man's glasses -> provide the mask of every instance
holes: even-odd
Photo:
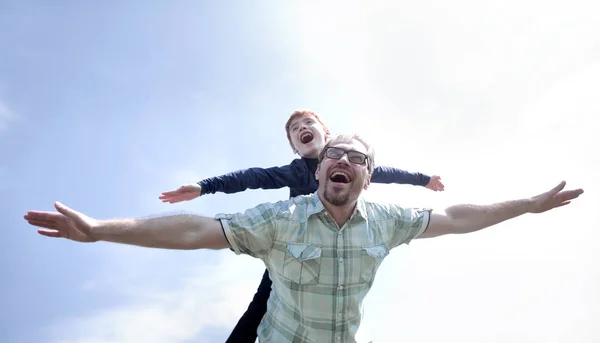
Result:
[[[368,156],[366,154],[353,150],[345,150],[340,148],[334,147],[329,147],[325,149],[325,156],[329,158],[338,160],[342,158],[345,153],[348,157],[348,160],[352,163],[362,165],[368,160]]]

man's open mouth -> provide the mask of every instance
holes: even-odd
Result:
[[[306,144],[312,141],[314,137],[312,133],[307,131],[300,135],[300,141],[304,144]]]
[[[329,178],[331,182],[337,183],[349,184],[352,180],[349,174],[340,171],[336,171],[331,174]]]

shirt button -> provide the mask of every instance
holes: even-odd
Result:
[[[338,315],[340,317],[342,317],[342,312],[339,312]]]
[[[343,288],[344,287],[340,285],[339,287],[338,285],[338,290],[342,290]]]
[[[339,260],[339,263],[343,263],[343,259],[341,257]]]

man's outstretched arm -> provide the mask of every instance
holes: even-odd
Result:
[[[80,242],[88,242],[103,241],[148,247],[170,249],[223,249],[229,247],[219,221],[213,218],[184,214],[145,219],[96,220],[59,203],[55,203],[56,212],[29,211],[24,217],[31,225],[42,227],[37,232],[47,237],[65,238]]]
[[[434,237],[447,234],[455,234],[468,233],[480,230],[527,213],[540,213],[569,204],[571,200],[576,198],[583,193],[582,189],[569,190],[563,191],[566,184],[564,181],[551,190],[531,198],[510,201],[488,205],[458,205],[447,208],[444,214],[432,214],[428,227],[425,231],[419,238],[423,238]]]

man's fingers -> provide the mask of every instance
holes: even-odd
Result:
[[[80,218],[81,214],[78,212],[74,210],[59,202],[55,202],[55,204],[54,205],[57,211],[67,217],[74,218]]]
[[[561,203],[556,206],[557,207],[561,207],[569,204],[570,203],[572,202],[570,201],[565,201]]]
[[[58,231],[42,230],[38,230],[37,232],[41,235],[49,237],[58,238],[64,237]]]
[[[566,183],[567,182],[563,181],[560,183],[549,192],[552,193],[556,194],[560,192],[565,187]]]
[[[54,212],[40,211],[29,211],[25,214],[24,218],[27,220],[48,221],[55,221],[62,216],[58,213]]]
[[[583,193],[583,189],[577,189],[575,190],[571,190],[562,192],[556,195],[556,199],[561,202],[574,199],[576,198]]]
[[[62,215],[58,213],[54,212],[33,211],[29,211],[28,213],[24,215],[24,219],[31,225],[39,227],[54,229],[57,228],[59,220],[62,220]]]
[[[41,221],[32,220],[28,220],[28,223],[31,225],[39,227],[51,229],[55,229],[57,225],[56,224],[55,222]]]

